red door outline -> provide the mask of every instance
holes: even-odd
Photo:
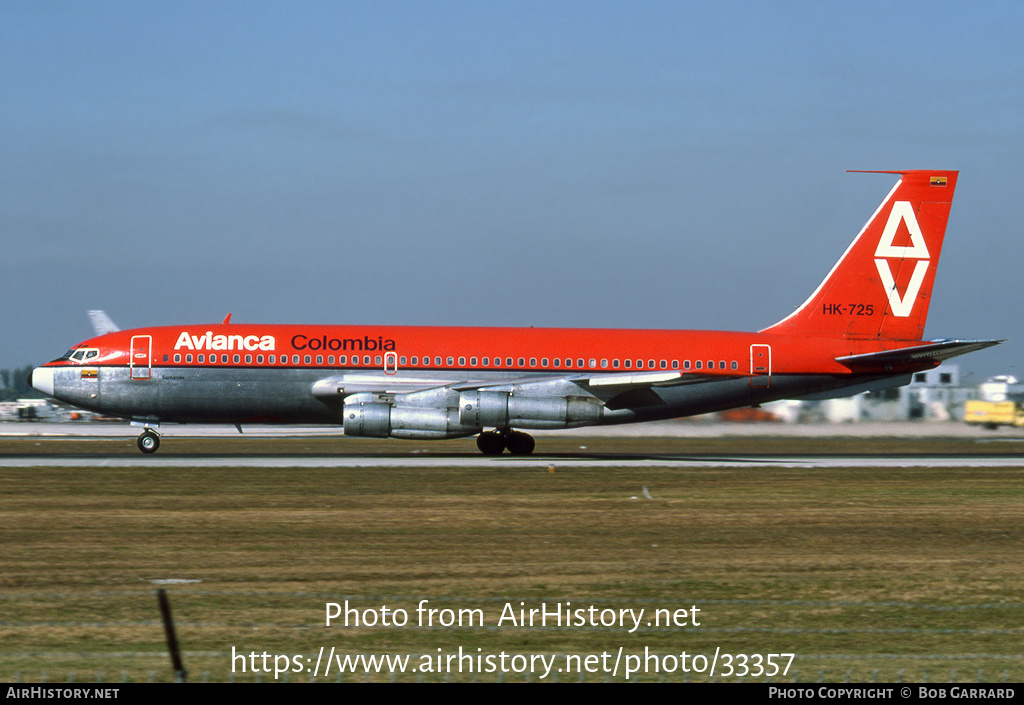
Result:
[[[771,346],[764,344],[752,344],[750,347],[750,387],[765,388],[770,387],[771,381]]]
[[[151,365],[152,335],[136,335],[131,338],[131,346],[129,366],[131,379],[136,380],[149,380],[151,377]]]

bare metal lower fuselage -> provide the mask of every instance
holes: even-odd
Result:
[[[86,410],[149,424],[170,423],[288,423],[345,425],[346,410],[367,402],[365,395],[346,395],[343,383],[336,396],[313,395],[312,387],[329,375],[344,381],[344,371],[325,369],[164,368],[153,366],[149,379],[133,379],[126,368],[100,367],[93,376],[83,376],[77,367],[53,368],[53,397]],[[774,375],[769,380],[747,377],[708,379],[690,384],[652,388],[620,408],[601,407],[595,415],[582,420],[521,417],[512,426],[528,429],[563,428],[590,425],[604,425],[690,416],[743,406],[814,395],[842,396],[866,389],[879,389],[909,383],[909,373],[894,375]],[[475,435],[491,424],[467,424],[465,414],[460,414],[460,392],[451,386],[459,381],[457,373],[439,371],[433,375],[443,386],[409,393],[375,394],[376,398],[395,409],[432,410],[449,418],[444,428],[436,427],[423,434],[390,433],[394,437],[455,437]],[[505,394],[510,398],[585,398],[585,393],[561,376],[554,374],[511,386]],[[366,371],[351,371],[359,374],[360,385],[367,383]],[[391,380],[380,374],[382,386]]]

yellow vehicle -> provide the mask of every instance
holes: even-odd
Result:
[[[1024,410],[1020,403],[1012,401],[995,402],[976,400],[966,402],[964,421],[968,423],[982,424],[987,428],[994,429],[1001,425],[1010,425],[1018,427],[1024,427]]]

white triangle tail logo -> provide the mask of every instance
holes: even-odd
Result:
[[[894,316],[899,317],[909,317],[925,277],[930,259],[930,255],[911,203],[907,201],[899,201],[894,204],[875,253],[875,263]],[[895,279],[888,259],[918,259],[906,290],[902,297],[896,287]],[[905,223],[910,236],[910,246],[895,246],[894,241],[901,222]]]

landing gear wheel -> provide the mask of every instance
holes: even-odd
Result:
[[[137,444],[140,451],[145,454],[151,454],[156,452],[160,444],[159,436],[151,430],[146,430],[137,438]]]
[[[528,433],[514,431],[509,433],[506,439],[506,446],[512,455],[531,455],[535,447],[535,441]]]
[[[503,453],[505,446],[505,439],[501,434],[492,431],[490,432],[484,432],[478,435],[477,440],[478,449],[485,455],[495,456]]]

